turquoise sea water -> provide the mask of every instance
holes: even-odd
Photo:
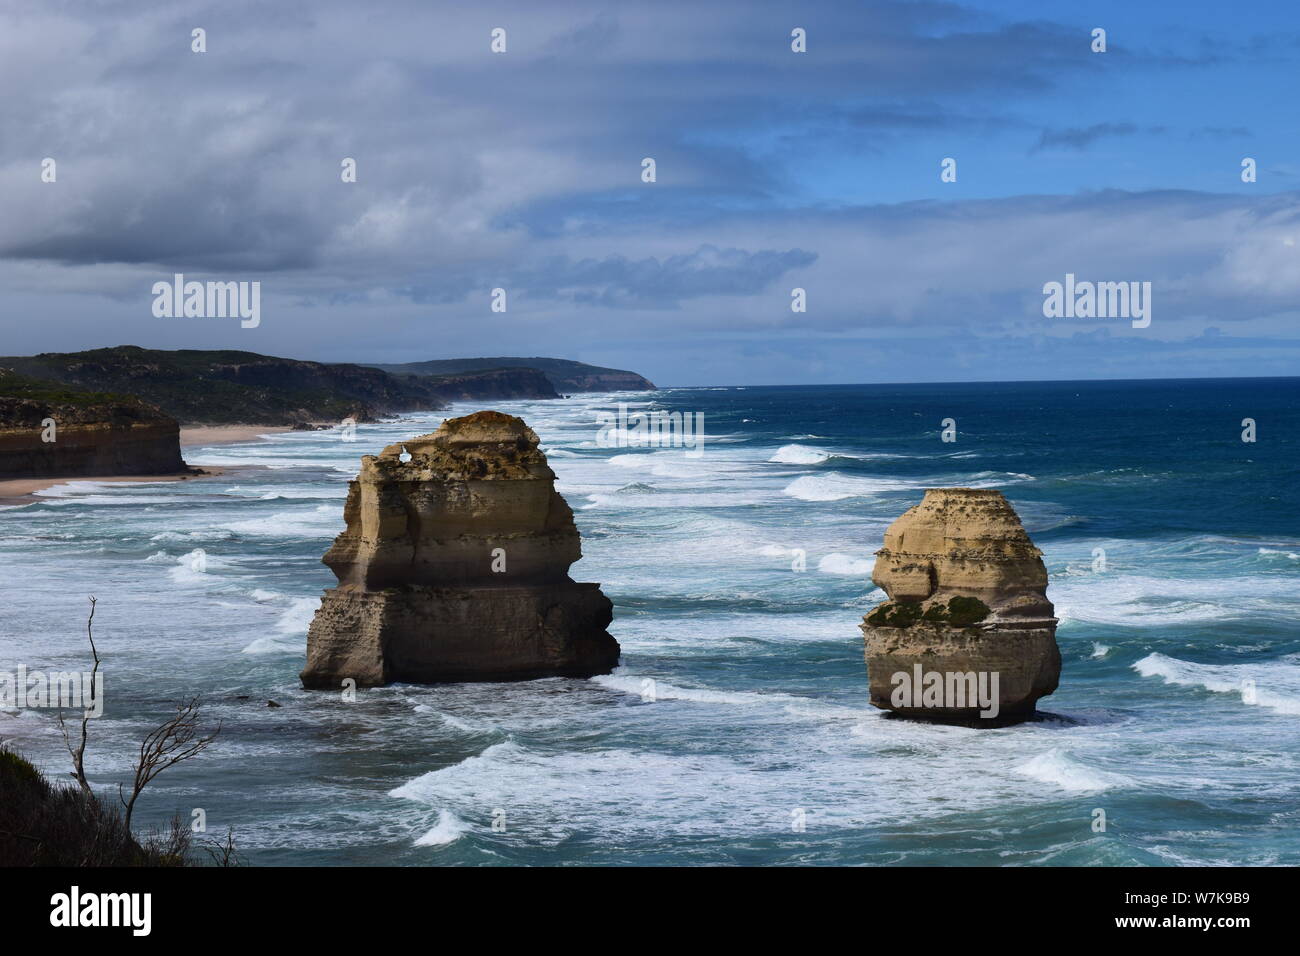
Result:
[[[110,485],[80,482],[53,489],[36,504],[0,511],[0,669],[70,670],[85,662],[85,595],[99,597],[96,636],[106,662],[107,714],[92,725],[91,776],[103,786],[128,778],[133,748],[174,698],[197,693],[224,731],[210,753],[159,778],[139,813],[150,823],[203,807],[214,835],[229,826],[249,863],[269,865],[674,863],[965,864],[1300,864],[1300,506],[1297,502],[1300,379],[1224,381],[681,389],[492,406],[524,417],[540,435],[584,538],[574,578],[600,582],[614,603],[623,666],[606,678],[363,690],[355,703],[298,687],[308,621],[332,575],[318,560],[342,525],[342,501],[360,455],[437,426],[444,413],[361,427],[353,444],[333,432],[278,434],[263,442],[191,451],[191,463],[249,467],[207,481]],[[1063,658],[1061,689],[1039,705],[1059,718],[995,731],[889,721],[867,704],[859,620],[882,596],[868,580],[884,528],[934,485],[1001,488],[1046,556]],[[681,449],[597,448],[596,413],[624,401],[634,409],[703,412],[708,437],[698,458]],[[0,713],[0,732],[52,773],[63,774],[68,760],[48,712]],[[1257,420],[1258,442],[1240,441],[1245,417]],[[956,419],[957,442],[940,441],[942,419]],[[1106,811],[1107,832],[1093,832],[1096,809]]]

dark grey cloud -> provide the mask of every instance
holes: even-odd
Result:
[[[1097,69],[1080,51],[1079,32],[1046,23],[1000,23],[953,3],[872,3],[869,17],[846,18],[840,3],[708,6],[682,2],[593,9],[591,5],[513,3],[473,10],[415,2],[373,5],[344,2],[234,3],[128,4],[123,10],[57,3],[6,19],[5,111],[0,114],[0,257],[70,263],[135,263],[177,268],[271,272],[318,269],[362,273],[375,263],[425,265],[468,255],[515,255],[514,242],[498,230],[527,208],[577,200],[589,214],[623,215],[632,205],[597,207],[601,197],[636,188],[641,157],[655,156],[668,205],[696,206],[705,191],[714,205],[769,201],[789,188],[798,145],[778,157],[751,147],[753,137],[777,124],[806,141],[826,132],[826,103],[836,103],[834,124],[860,138],[920,128],[961,128],[988,111],[977,98],[1045,88],[1069,73]],[[815,54],[797,58],[788,50],[791,25],[807,28]],[[57,186],[37,182],[33,165],[46,155],[60,163]],[[337,166],[345,155],[359,160],[359,183],[340,185]],[[488,52],[489,29],[507,27],[508,53]],[[208,53],[190,52],[190,30],[206,29]]]
[[[1211,54],[1192,36],[1150,56],[1138,37],[1114,35],[1104,58],[1088,53],[1088,22],[1050,22],[1034,8],[1026,18],[944,2],[804,3],[510,3],[194,2],[93,5],[56,0],[0,12],[0,322],[10,351],[137,342],[164,347],[215,345],[331,359],[395,360],[491,351],[504,339],[526,355],[557,350],[603,364],[640,365],[629,356],[658,356],[643,371],[670,381],[713,373],[700,342],[729,342],[762,359],[868,340],[894,373],[968,338],[1059,341],[1067,332],[1036,314],[1042,283],[1065,274],[1158,282],[1157,330],[1211,320],[1228,329],[1278,321],[1298,300],[1296,193],[1220,195],[1147,189],[1024,197],[1013,175],[995,180],[997,165],[1039,131],[1037,166],[1063,164],[1104,139],[1130,140],[1175,129],[1180,150],[1193,124],[1130,116],[1114,89],[1153,71],[1194,70]],[[264,322],[254,335],[211,323],[159,321],[148,310],[151,283],[174,273],[264,281]],[[857,182],[893,182],[891,196],[926,195],[915,182],[937,182],[937,159],[961,147],[962,179],[943,200],[873,204],[853,198]],[[1238,138],[1240,117],[1206,113],[1200,137]],[[511,313],[494,317],[486,307],[492,287],[510,291]],[[808,29],[809,55],[789,52],[791,27]],[[489,53],[489,30],[507,28],[509,53]],[[789,288],[808,288],[809,312],[790,312]],[[58,184],[39,182],[38,163],[56,157]],[[208,53],[190,53],[190,29],[208,30]],[[342,158],[358,160],[358,183],[339,181]],[[657,159],[658,182],[640,182],[642,157]],[[1261,153],[1261,168],[1284,176],[1287,164]],[[1284,58],[1288,47],[1275,41],[1259,49]],[[1229,59],[1249,52],[1240,44],[1222,47]]]

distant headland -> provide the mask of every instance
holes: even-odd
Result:
[[[270,429],[307,428],[350,420],[359,424],[399,412],[438,410],[455,401],[561,398],[561,393],[653,389],[655,385],[636,373],[554,358],[484,358],[437,360],[389,366],[308,361],[233,350],[156,350],[127,345],[76,352],[0,357],[0,480],[188,475],[180,453],[182,426],[256,426]]]

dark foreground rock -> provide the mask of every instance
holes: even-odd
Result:
[[[351,484],[344,514],[347,526],[324,557],[340,584],[326,593],[308,633],[308,661],[300,679],[307,688],[336,688],[349,677],[362,687],[398,681],[427,682],[511,680],[608,673],[618,664],[619,644],[606,632],[613,608],[596,584],[574,583],[567,570],[581,555],[579,537],[569,506],[554,489],[554,476],[533,432],[519,418],[488,411],[445,422],[435,433],[386,447],[379,456],[364,456],[359,476]]]

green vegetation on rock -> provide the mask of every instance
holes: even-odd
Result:
[[[950,599],[946,606],[941,603],[933,604],[923,610],[921,604],[912,602],[887,602],[880,605],[865,618],[870,626],[902,628],[910,627],[919,621],[932,624],[945,624],[960,628],[970,627],[984,620],[990,612],[989,607],[978,598],[959,596]]]
[[[955,627],[966,627],[971,626],[984,620],[990,612],[990,608],[978,598],[958,596],[951,599],[948,604],[949,622]]]

